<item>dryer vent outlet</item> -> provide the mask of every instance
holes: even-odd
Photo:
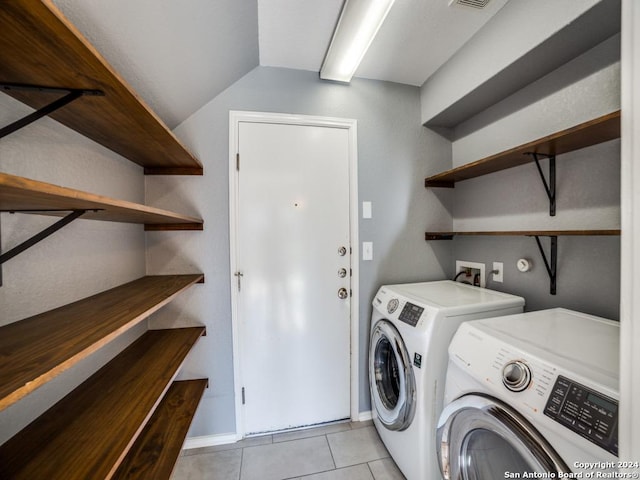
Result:
[[[456,263],[456,281],[484,288],[485,286],[485,264],[481,263],[457,260]]]

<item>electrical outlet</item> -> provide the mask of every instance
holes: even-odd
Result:
[[[456,263],[456,275],[459,275],[456,280],[462,282],[485,288],[485,264],[481,263],[466,261],[458,261]]]
[[[493,262],[492,279],[495,283],[496,282],[502,283],[504,281],[503,278],[503,268],[504,270],[503,262]]]

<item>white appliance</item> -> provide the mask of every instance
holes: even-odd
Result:
[[[458,326],[464,321],[523,312],[524,298],[446,280],[442,281],[384,286],[380,288],[373,302],[369,357],[369,375],[374,423],[382,440],[400,469],[409,480],[440,479],[436,458],[435,427],[442,405],[448,345]]]
[[[619,349],[619,326],[618,322],[564,309],[552,309],[472,322],[461,325],[450,345],[445,394],[445,406],[438,423],[438,458],[445,479],[548,478],[588,478],[596,473],[614,470],[617,463],[617,441]]]

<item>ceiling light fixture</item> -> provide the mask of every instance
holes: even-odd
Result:
[[[392,6],[395,0],[345,0],[338,22],[320,72],[321,79],[343,82],[349,83],[356,70]]]

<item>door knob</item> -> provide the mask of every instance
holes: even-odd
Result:
[[[346,277],[347,273],[347,270],[344,268],[340,268],[338,271],[338,275],[341,279],[342,278]]]
[[[341,299],[346,299],[348,296],[348,292],[346,288],[340,288],[338,291],[338,297]]]
[[[347,251],[346,247],[343,246],[339,248],[338,251],[339,256],[345,256],[347,252]]]

